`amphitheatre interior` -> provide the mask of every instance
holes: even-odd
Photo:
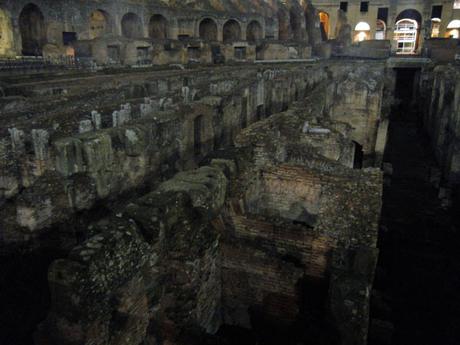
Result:
[[[0,0],[0,345],[456,345],[460,343],[460,83],[460,0],[382,0],[376,1],[282,0]]]

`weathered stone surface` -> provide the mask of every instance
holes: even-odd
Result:
[[[355,154],[352,125],[333,120],[331,110],[338,105],[329,78],[347,78],[353,65],[327,72],[323,65],[314,67],[279,67],[253,71],[246,75],[233,68],[216,77],[205,74],[187,80],[188,92],[181,77],[172,77],[141,86],[160,94],[145,99],[140,87],[133,91],[142,97],[122,106],[114,128],[111,115],[120,103],[92,113],[91,125],[96,130],[83,133],[67,132],[63,126],[53,126],[39,176],[22,178],[15,187],[16,170],[6,163],[5,183],[0,187],[9,210],[15,210],[16,220],[7,217],[8,239],[18,238],[14,233],[29,234],[29,239],[39,234],[60,235],[67,221],[69,228],[66,243],[79,243],[67,257],[54,263],[50,272],[52,308],[36,337],[44,343],[64,344],[70,338],[73,344],[201,343],[194,338],[215,337],[224,324],[254,329],[257,318],[266,326],[272,322],[288,327],[305,319],[315,319],[310,328],[325,328],[359,344],[364,343],[368,320],[367,314],[352,321],[355,332],[348,332],[348,320],[339,316],[350,311],[348,304],[336,297],[346,290],[347,300],[366,311],[369,296],[356,294],[354,289],[371,289],[374,257],[364,256],[356,265],[361,275],[350,269],[339,272],[345,286],[335,283],[329,274],[336,271],[331,259],[336,250],[349,254],[359,250],[375,250],[381,193],[381,173],[375,170],[353,170]],[[319,303],[305,307],[298,287],[310,292]],[[77,128],[82,117],[70,118],[66,128]],[[13,155],[10,138],[4,149],[6,156]],[[376,73],[368,84],[379,84],[381,75]],[[29,160],[36,162],[35,152],[25,153]],[[328,313],[335,315],[335,322],[329,324]]]

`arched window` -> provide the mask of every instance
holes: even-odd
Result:
[[[417,41],[418,37],[418,24],[415,20],[409,19],[402,19],[397,22],[395,27],[394,38],[397,42],[397,54],[414,54],[416,50]]]
[[[263,38],[263,31],[262,27],[259,22],[254,20],[250,22],[247,28],[247,41],[253,43]]]
[[[320,24],[321,32],[323,40],[327,40],[329,37],[329,32],[330,28],[329,23],[329,14],[321,11],[319,14]]]
[[[101,37],[107,33],[111,32],[109,21],[109,17],[108,13],[102,10],[96,10],[91,13],[89,23],[90,28],[89,29],[90,35],[90,39]]]
[[[377,20],[376,25],[375,39],[378,40],[385,40],[386,38],[386,25],[384,21],[382,20]]]
[[[241,39],[241,29],[240,25],[237,21],[232,19],[232,20],[227,21],[224,25],[223,30],[223,41],[226,42],[232,42],[237,41]]]
[[[370,38],[370,26],[368,23],[364,22],[360,22],[355,26],[354,35],[354,41],[357,42],[361,42]]]
[[[165,39],[168,37],[167,30],[168,25],[167,22],[166,18],[161,15],[157,14],[157,15],[152,16],[149,23],[149,34],[150,38],[157,39]]]
[[[460,20],[454,20],[450,22],[447,27],[447,32],[446,36],[452,38],[457,39],[459,38],[460,24]]]
[[[122,35],[127,38],[138,38],[143,37],[143,33],[141,20],[140,19],[136,14],[132,13],[128,13],[123,16],[121,25],[122,27]]]
[[[199,37],[204,40],[209,41],[217,41],[217,26],[214,20],[213,20],[209,18],[205,18],[200,22],[199,29]]]
[[[396,19],[395,31],[393,37],[396,42],[397,47],[396,54],[415,54],[417,50],[419,37],[420,23],[422,23],[422,15],[417,10],[411,9],[406,9],[399,14]]]
[[[42,54],[42,48],[46,42],[46,31],[44,21],[44,17],[39,7],[34,4],[28,4],[22,10],[19,17],[19,25],[22,42],[22,55],[37,56]]]

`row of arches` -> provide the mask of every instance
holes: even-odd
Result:
[[[89,32],[90,39],[101,37],[107,34],[113,33],[113,28],[114,24],[111,19],[110,15],[105,11],[101,10],[96,10],[91,13],[90,18],[90,34]],[[144,36],[144,32],[142,22],[139,16],[131,12],[123,15],[121,22],[121,29],[123,37],[132,38],[140,38]],[[148,29],[149,37],[156,39],[163,39],[167,38],[168,23],[166,18],[159,14],[155,14],[150,19]]]
[[[281,11],[278,15],[278,21],[279,29],[278,36],[280,40],[290,40],[288,39],[300,40],[303,38],[302,17],[300,13],[294,9],[289,10],[291,11],[285,13]]]
[[[396,52],[402,54],[412,54],[416,52],[420,44],[420,37],[421,25],[423,21],[422,15],[416,9],[406,9],[399,13],[395,20],[394,29],[390,38],[387,32],[387,23],[383,20],[377,19],[375,25],[375,32],[373,38],[371,35],[371,25],[365,21],[360,22],[354,27],[353,36],[353,40],[356,42],[373,39],[378,40],[383,40],[391,38],[395,42],[396,48]],[[329,14],[321,10],[318,14],[320,23],[320,27],[323,39],[328,39],[330,28]],[[445,38],[460,38],[460,20],[452,20],[446,27]],[[433,18],[431,21],[431,37],[440,37],[441,18]]]
[[[46,27],[43,13],[37,5],[31,3],[24,7],[19,16],[19,26],[22,42],[22,51],[23,55],[41,55],[43,46],[46,44]],[[89,38],[93,39],[114,33],[115,24],[109,13],[103,10],[94,10],[89,17]],[[144,29],[141,18],[136,14],[131,12],[124,15],[121,20],[121,32],[122,36],[132,39],[144,37]],[[150,19],[148,26],[148,36],[153,39],[164,39],[168,38],[168,20],[163,16],[159,14],[155,14]],[[212,18],[205,18],[200,21],[198,33],[199,37],[207,41],[218,41],[218,25]],[[222,38],[224,42],[228,42],[237,41],[242,39],[242,29],[240,23],[234,19],[230,19],[223,25],[222,32]],[[253,20],[246,26],[246,39],[252,43],[264,38],[264,31],[262,26],[258,21]]]
[[[217,24],[213,19],[209,18],[205,18],[200,22],[199,27],[199,37],[207,41],[218,41],[218,28]],[[223,29],[223,42],[230,42],[237,41],[242,39],[242,30],[239,22],[233,19],[230,19],[224,24]],[[246,40],[250,42],[255,42],[259,40],[264,38],[262,25],[258,21],[252,20],[248,25],[246,31]]]

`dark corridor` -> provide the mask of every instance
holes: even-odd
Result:
[[[373,327],[370,336],[370,344],[375,345],[391,344],[396,345],[452,345],[460,344],[460,300],[458,293],[460,286],[460,262],[458,226],[450,210],[443,209],[431,177],[437,168],[427,137],[422,129],[417,110],[417,101],[413,86],[417,76],[416,70],[400,70],[398,74],[395,94],[400,100],[393,110],[388,143],[384,161],[392,164],[392,176],[387,176],[384,188],[383,208],[379,241],[380,254],[371,307],[371,313],[374,326],[377,320],[389,320],[394,326],[393,333],[387,329],[383,338]]]

